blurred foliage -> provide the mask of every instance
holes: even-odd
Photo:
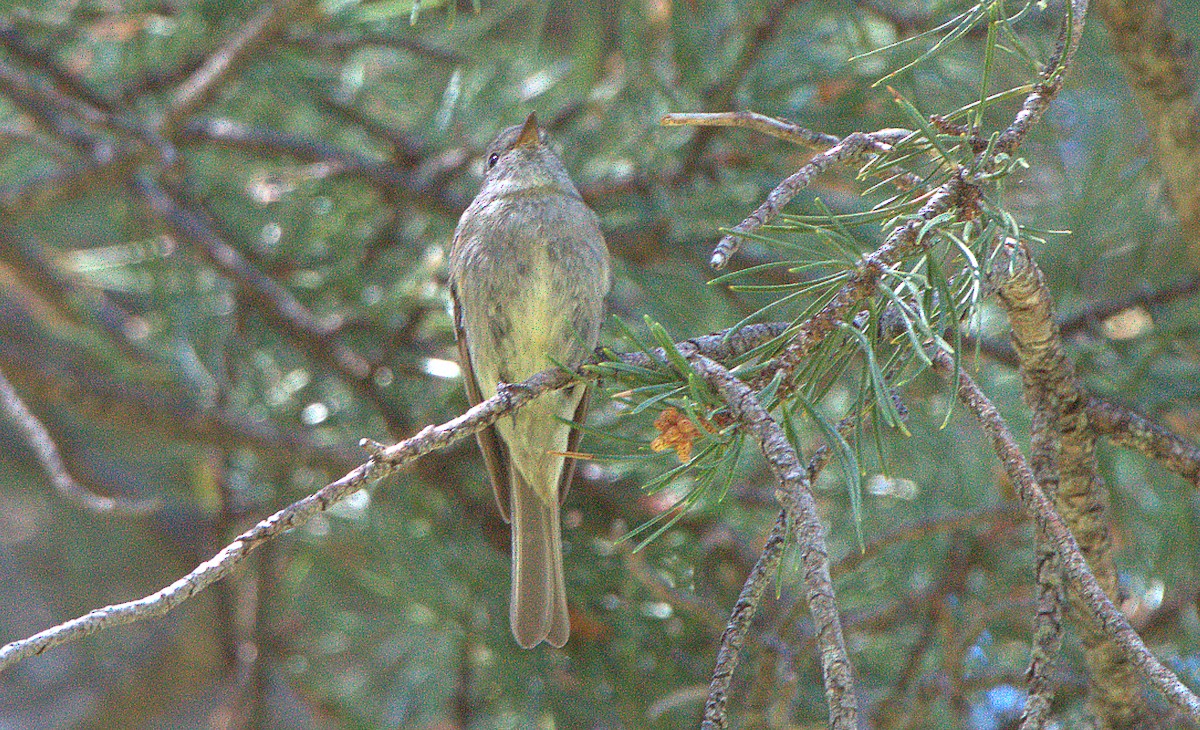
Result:
[[[558,138],[568,169],[603,222],[617,270],[605,343],[624,351],[653,340],[646,316],[674,341],[733,326],[778,297],[783,269],[754,269],[714,286],[706,258],[720,228],[735,225],[810,153],[743,130],[659,128],[665,112],[746,108],[836,135],[914,124],[877,80],[929,50],[934,37],[861,56],[937,26],[972,6],[902,0],[819,3],[690,0],[425,3],[330,1],[291,10],[280,30],[166,133],[176,161],[155,150],[144,130],[169,110],[177,86],[266,6],[258,2],[4,2],[0,91],[0,366],[54,434],[76,478],[102,494],[164,497],[163,510],[143,519],[86,514],[56,496],[14,430],[0,429],[6,478],[0,486],[0,632],[7,642],[101,605],[152,593],[213,553],[246,526],[340,475],[358,460],[357,439],[395,440],[465,409],[446,306],[444,259],[456,218],[478,187],[483,144],[534,110]],[[585,447],[604,457],[585,466],[564,509],[573,635],[565,651],[519,651],[507,631],[507,529],[496,516],[473,443],[434,456],[278,541],[240,575],[167,616],[53,650],[0,676],[0,724],[17,727],[671,728],[696,726],[727,614],[774,518],[773,480],[749,443],[684,515],[671,510],[698,482],[689,475],[654,493],[641,488],[679,464],[676,452],[650,450],[660,406],[635,414],[626,394],[596,403]],[[1032,610],[1032,531],[1013,509],[989,447],[961,414],[937,379],[919,375],[904,389],[907,427],[853,435],[864,494],[857,510],[843,470],[831,464],[817,484],[834,560],[853,563],[836,583],[864,710],[878,726],[1003,728],[1019,713]],[[1061,96],[1021,153],[1027,162],[990,203],[1047,235],[1036,253],[1064,314],[1182,277],[1186,260],[1126,84],[1094,24]],[[1200,671],[1195,493],[1142,457],[1103,449],[1123,578],[1152,648],[1188,681]],[[1157,306],[1131,328],[1093,322],[1072,337],[1073,354],[1089,388],[1149,413],[1188,436],[1200,431],[1200,357],[1194,301]],[[731,715],[737,727],[820,727],[827,714],[796,560],[789,559],[758,618],[734,685]],[[986,30],[975,29],[886,82],[922,113],[946,113],[1032,79],[1031,63],[1005,41],[984,79]],[[159,187],[312,313],[322,332],[315,346],[280,321],[271,301],[220,266],[155,204],[147,185]],[[28,102],[5,69],[16,69],[44,89],[62,68],[109,117],[79,139]],[[883,199],[840,169],[797,197],[787,211],[808,217],[864,212]],[[846,260],[828,240],[791,227],[742,248],[736,269],[804,256]],[[831,420],[855,408],[863,358],[852,353],[807,396]],[[966,363],[1018,430],[1028,427],[1016,370],[987,358]],[[1059,10],[1030,5],[1017,27],[1024,50],[1043,61],[1053,49]],[[330,360],[328,343],[341,343],[372,364],[370,376],[357,385]],[[1081,709],[1079,662],[1066,665],[1058,708],[1068,723]],[[661,515],[680,518],[636,555],[628,532]],[[1013,96],[982,109],[983,129],[1004,128],[1020,102]],[[854,251],[874,249],[887,227],[853,225]],[[983,303],[976,334],[1003,337],[1002,314]],[[824,433],[797,411],[797,433],[809,454]],[[1174,20],[1190,38],[1200,30],[1195,11],[1180,4]]]

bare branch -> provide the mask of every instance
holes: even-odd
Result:
[[[738,127],[750,129],[770,136],[823,152],[847,142],[853,135],[843,140],[836,136],[807,129],[789,121],[772,118],[752,111],[696,113],[668,113],[660,119],[660,126]],[[891,146],[912,133],[907,129],[884,129],[864,135],[867,139],[863,155],[868,161],[892,152]],[[921,188],[925,183],[918,176],[895,167],[888,167],[875,173],[886,173],[893,184],[902,189]],[[851,162],[855,157],[851,155],[840,161]],[[777,186],[777,190],[785,185],[786,181]]]
[[[777,119],[751,111],[735,111],[729,112],[669,113],[660,118],[660,126],[743,127],[819,151],[827,150],[843,142],[838,137],[804,128],[794,123]]]
[[[710,265],[715,269],[723,269],[740,245],[742,236],[757,230],[775,218],[784,206],[802,190],[807,188],[817,176],[833,165],[855,160],[872,150],[887,151],[886,145],[877,138],[876,134],[889,139],[895,136],[891,131],[870,134],[853,133],[825,151],[817,154],[794,174],[784,180],[771,191],[761,205],[720,239],[712,254]]]
[[[1041,730],[1048,720],[1055,693],[1054,671],[1061,652],[1065,599],[1061,562],[1054,546],[1040,530],[1037,536],[1035,578],[1037,594],[1037,608],[1035,616],[1029,666],[1027,672],[1027,697],[1020,721],[1020,730]]]
[[[472,408],[462,415],[439,426],[428,426],[413,437],[387,448],[364,441],[373,458],[314,493],[286,507],[260,522],[185,576],[157,592],[141,599],[105,607],[0,648],[0,671],[29,656],[37,655],[52,647],[90,635],[107,628],[130,623],[165,614],[230,573],[259,547],[280,534],[302,525],[351,494],[367,486],[372,481],[386,477],[408,462],[467,437],[489,425],[502,415],[522,406],[544,393],[567,385],[576,376],[568,371],[550,369],[536,374],[519,385],[504,386],[496,395]]]
[[[185,576],[157,592],[143,598],[94,610],[81,616],[0,648],[0,671],[28,657],[38,655],[55,646],[77,640],[111,627],[132,623],[167,613],[217,581],[227,576],[261,545],[291,529],[302,525],[351,494],[367,486],[369,482],[389,476],[406,464],[476,433],[504,415],[525,405],[544,393],[564,387],[580,376],[577,372],[553,368],[539,372],[520,384],[505,385],[492,397],[471,408],[463,414],[438,426],[427,426],[414,436],[389,447],[364,439],[361,444],[371,455],[370,460],[355,467],[341,478],[263,520]],[[719,334],[711,336],[715,352],[724,355],[731,352]],[[767,331],[756,344],[745,338],[741,344],[751,347],[769,340]]]

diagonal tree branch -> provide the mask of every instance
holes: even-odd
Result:
[[[38,655],[53,647],[83,638],[111,627],[128,624],[166,614],[216,582],[227,576],[259,547],[289,530],[304,524],[351,494],[397,471],[400,467],[470,436],[543,394],[566,386],[578,378],[586,365],[576,372],[555,368],[542,371],[519,384],[505,386],[494,396],[478,404],[459,416],[438,426],[430,425],[408,439],[387,447],[366,439],[361,444],[372,457],[316,492],[282,509],[258,523],[220,551],[174,583],[146,597],[101,608],[0,648],[0,671],[28,657]],[[730,337],[728,341],[720,333],[689,342],[711,342],[714,355],[735,357],[773,338],[771,328],[759,328],[757,339],[749,335]]]
[[[1120,649],[1134,668],[1153,685],[1177,708],[1195,721],[1200,721],[1200,700],[1166,667],[1149,650],[1121,612],[1109,598],[1091,571],[1076,540],[1056,512],[1051,501],[1038,484],[1016,441],[996,408],[983,392],[961,368],[956,369],[953,357],[941,350],[932,355],[933,365],[942,376],[955,382],[958,399],[967,407],[990,438],[1005,470],[1014,485],[1023,506],[1032,516],[1039,529],[1053,544],[1061,559],[1064,572],[1086,608],[1084,615],[1088,622],[1111,639]]]

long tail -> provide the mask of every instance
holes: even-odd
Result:
[[[553,647],[562,647],[567,641],[570,629],[568,617],[562,555],[560,512],[558,503],[546,505],[517,469],[513,467],[511,492],[512,564],[510,610],[510,625],[517,643],[525,648],[532,648],[544,640]]]

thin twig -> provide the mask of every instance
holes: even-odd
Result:
[[[815,155],[795,173],[784,180],[769,193],[762,204],[722,237],[714,249],[710,261],[710,266],[715,269],[722,270],[740,246],[742,237],[757,230],[775,218],[786,204],[792,200],[799,192],[807,188],[817,176],[833,165],[855,160],[878,144],[871,134],[853,133],[825,151]]]
[[[1044,67],[1040,82],[1024,100],[1020,109],[1006,130],[1001,134],[995,147],[997,152],[1014,154],[1030,131],[1041,118],[1061,89],[1083,33],[1089,4],[1088,0],[1069,0],[1056,49]]]
[[[0,407],[8,418],[18,427],[59,494],[72,503],[89,511],[101,514],[128,515],[143,515],[158,509],[162,501],[156,498],[142,499],[130,499],[97,495],[78,483],[71,475],[63,462],[53,438],[45,427],[23,402],[4,374],[0,371]]]
[[[660,126],[742,127],[819,151],[829,150],[843,141],[836,136],[807,129],[797,124],[750,111],[734,111],[729,112],[667,113],[660,120]]]
[[[826,151],[841,144],[845,141],[833,135],[811,130],[789,121],[774,118],[751,111],[732,111],[728,112],[668,113],[660,119],[660,126],[735,127],[749,129],[821,152]],[[891,154],[893,145],[911,135],[911,131],[906,129],[883,129],[868,134],[863,156],[867,160],[877,159],[880,155]],[[874,173],[886,177],[900,189],[924,188],[925,182],[918,176],[895,167],[887,167]]]
[[[753,233],[774,219],[789,201],[811,184],[814,179],[834,164],[854,160],[868,148],[870,136],[861,132],[855,132],[827,150],[812,156],[811,160],[768,193],[762,204],[716,243],[709,265],[715,269],[723,269],[740,245],[745,234]]]

